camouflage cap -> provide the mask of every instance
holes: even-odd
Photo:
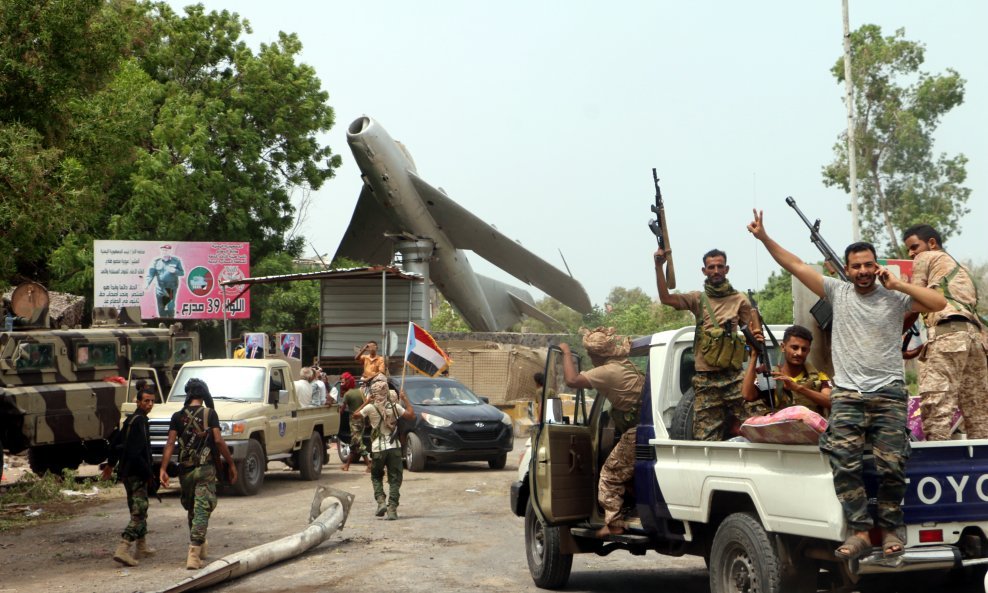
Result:
[[[630,352],[630,339],[626,336],[618,335],[614,327],[598,327],[593,329],[581,328],[580,332],[583,337],[583,346],[591,356],[602,358],[626,357]]]

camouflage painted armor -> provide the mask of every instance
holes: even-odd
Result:
[[[210,464],[200,465],[180,476],[181,496],[181,505],[186,509],[191,545],[201,545],[205,542],[210,515],[217,505],[217,486],[218,482],[215,466]]]
[[[904,466],[910,452],[906,426],[907,392],[902,382],[896,382],[877,392],[861,393],[835,388],[832,394],[832,406],[828,429],[820,438],[820,448],[829,460],[833,472],[835,489],[846,519],[848,529],[855,531],[870,530],[874,522],[867,509],[868,498],[864,488],[862,465],[865,444],[871,442],[880,484],[877,494],[878,520],[880,527],[897,530],[904,525],[901,504],[906,488]]]
[[[124,484],[130,513],[130,520],[122,534],[123,539],[134,541],[145,537],[147,533],[147,518],[149,502],[148,497],[148,486],[146,478],[136,477],[126,477],[121,480]]]
[[[163,393],[167,392],[178,368],[185,362],[199,358],[199,342],[197,334],[182,331],[178,325],[172,328],[143,328],[138,308],[120,309],[94,309],[94,327],[90,329],[48,329],[47,315],[31,323],[15,323],[13,330],[0,332],[0,444],[13,454],[28,449],[31,467],[37,473],[78,467],[81,462],[98,463],[107,458],[109,436],[120,425],[121,409],[129,391],[126,381],[111,381],[112,377],[128,377],[134,368],[132,379],[152,377],[150,369],[154,370]]]

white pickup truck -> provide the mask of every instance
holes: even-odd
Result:
[[[261,489],[268,461],[279,460],[298,470],[303,480],[314,480],[318,478],[327,459],[325,439],[337,434],[341,422],[337,405],[312,407],[301,406],[295,390],[291,365],[281,358],[263,359],[224,359],[193,361],[182,366],[164,403],[155,406],[148,417],[154,464],[160,464],[172,414],[182,409],[187,381],[193,377],[202,379],[208,385],[220,422],[221,432],[238,466],[238,482],[231,485],[234,493],[241,495],[254,495]]]
[[[750,592],[811,593],[824,580],[829,591],[852,591],[873,581],[880,588],[907,571],[939,571],[988,564],[988,440],[915,443],[907,466],[908,488],[904,501],[907,541],[905,555],[887,560],[879,553],[854,561],[837,561],[832,552],[847,533],[828,463],[816,446],[690,441],[692,418],[693,326],[638,339],[633,343],[632,357],[647,357],[647,377],[637,438],[634,484],[625,501],[630,517],[626,534],[599,539],[594,532],[603,525],[602,511],[596,502],[598,471],[616,442],[608,402],[589,393],[575,392],[575,411],[564,417],[558,398],[543,396],[542,418],[511,490],[511,510],[524,518],[528,564],[536,586],[557,589],[567,583],[574,553],[607,554],[619,548],[641,556],[648,550],[675,556],[687,554],[704,557],[709,568],[711,593]],[[562,380],[561,353],[553,347],[547,356],[546,395],[573,393]],[[875,476],[872,466],[869,494],[873,496]],[[786,327],[771,327],[779,335]]]

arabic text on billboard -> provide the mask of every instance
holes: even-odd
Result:
[[[121,307],[141,305],[141,318],[223,319],[221,282],[249,277],[249,243],[226,242],[112,241],[94,241],[94,306]],[[227,318],[246,318],[250,316],[249,293],[240,294],[244,285],[226,286]]]

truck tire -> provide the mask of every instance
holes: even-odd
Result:
[[[414,433],[409,433],[407,439],[405,450],[405,463],[408,470],[412,472],[420,472],[425,468],[426,460],[422,444],[418,436]]]
[[[729,515],[719,526],[713,540],[710,564],[710,593],[730,593],[742,591],[753,593],[791,593],[782,589],[782,566],[773,542],[758,519],[750,513],[743,512]]]
[[[559,532],[559,528],[545,525],[535,514],[533,507],[529,503],[525,515],[525,532],[526,554],[529,568],[533,581],[537,587],[547,589],[556,589],[564,587],[568,580],[572,567],[573,556],[562,552]]]
[[[350,455],[351,450],[350,443],[349,439],[345,440],[342,438],[338,437],[336,442],[337,446],[338,456],[341,463],[345,463],[348,459]]]
[[[252,438],[248,443],[246,455],[237,465],[237,482],[231,485],[231,489],[234,494],[240,496],[249,496],[256,495],[260,490],[263,483],[267,463],[263,447],[260,442]]]
[[[321,474],[324,457],[324,445],[322,437],[319,433],[314,431],[310,436],[310,438],[304,442],[299,452],[298,459],[298,467],[301,479],[308,481],[317,480]]]
[[[674,411],[670,428],[670,438],[676,440],[692,440],[694,437],[693,427],[695,391],[691,386],[679,401]]]
[[[52,473],[60,476],[65,469],[77,469],[82,461],[82,449],[81,444],[69,444],[65,445],[46,445],[29,448],[28,455],[29,466],[36,475],[41,476],[47,473]]]
[[[507,453],[501,453],[498,457],[488,460],[489,468],[493,470],[499,470],[503,469],[506,465],[507,457]]]

